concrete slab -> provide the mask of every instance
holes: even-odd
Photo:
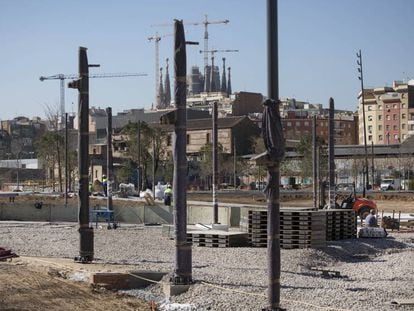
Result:
[[[164,275],[168,274],[163,272],[149,271],[131,271],[125,273],[103,272],[96,273],[92,274],[91,281],[92,284],[101,286],[107,289],[132,289],[136,288],[145,287],[160,281]]]
[[[169,297],[179,295],[187,291],[190,287],[190,285],[177,285],[170,283],[164,283],[163,286],[163,291],[166,298],[171,298]]]
[[[391,302],[392,305],[405,306],[414,306],[414,299],[396,299],[392,301]]]

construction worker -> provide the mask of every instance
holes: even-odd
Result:
[[[164,192],[164,204],[167,206],[171,206],[171,204],[173,193],[172,189],[170,184],[167,184],[167,187]]]
[[[107,196],[107,179],[106,175],[102,175],[102,184],[105,196]]]
[[[365,226],[370,227],[376,227],[378,226],[377,221],[377,219],[375,215],[375,211],[373,208],[370,212],[370,213],[365,219]]]

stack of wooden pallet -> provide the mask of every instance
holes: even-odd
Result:
[[[195,231],[187,233],[187,241],[192,243],[194,245],[202,247],[234,247],[247,246],[247,233],[239,232],[229,232],[214,230],[209,230],[207,231]]]
[[[322,211],[318,211],[280,210],[280,243],[281,247],[286,249],[291,248],[300,248],[319,247],[325,245],[326,239],[326,214]],[[267,247],[267,211],[256,211],[250,210],[248,214],[248,226],[247,230],[249,235],[249,242],[251,246],[260,247]]]
[[[344,239],[355,238],[357,234],[357,218],[355,212],[351,209],[331,209],[326,211],[326,237],[327,241]]]

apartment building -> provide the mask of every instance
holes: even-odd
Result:
[[[363,106],[365,109],[365,119],[367,140],[367,144],[382,144],[386,145],[393,144],[398,144],[404,141],[410,136],[414,134],[414,80],[411,80],[406,83],[399,81],[394,81],[392,87],[387,86],[368,89],[364,89],[364,97],[361,91],[358,96],[359,106],[358,112],[359,118],[359,144],[364,144]]]
[[[340,145],[350,145],[357,144],[358,140],[358,131],[357,124],[358,126],[357,116],[350,114],[335,113],[334,118],[335,144]],[[290,140],[300,140],[300,138],[306,135],[310,135],[312,132],[312,116],[300,115],[292,111],[285,113],[285,118],[282,119],[282,125],[284,132],[285,139]],[[321,114],[316,117],[316,134],[326,142],[328,142],[328,134],[329,124],[328,115]]]

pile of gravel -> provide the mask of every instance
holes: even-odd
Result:
[[[281,250],[281,306],[291,311],[298,310],[389,310],[395,308],[389,303],[395,299],[412,299],[414,292],[414,233],[390,233],[387,239],[354,239],[329,242],[325,248]],[[157,302],[162,310],[260,310],[266,305],[267,273],[266,248],[215,248],[193,247],[193,277],[195,282],[186,293],[173,297],[169,301],[163,294],[161,284],[152,285],[145,289],[128,291],[129,294]],[[129,264],[134,265],[140,269],[171,272],[174,265],[175,246],[173,241],[163,235],[161,227],[123,226],[113,231],[104,228],[94,230],[96,262]],[[10,248],[19,255],[72,258],[78,255],[79,243],[79,235],[76,224],[21,223],[3,222],[0,226],[0,246]],[[341,277],[324,277],[321,271],[314,270],[315,267],[338,271]],[[398,310],[413,310],[412,306],[398,307]],[[168,283],[168,275],[162,280]]]

